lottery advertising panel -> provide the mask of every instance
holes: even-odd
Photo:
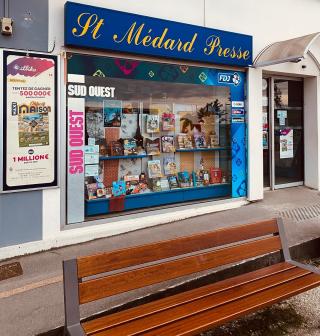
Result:
[[[3,138],[4,148],[3,191],[9,191],[27,189],[36,189],[57,186],[57,57],[52,55],[30,54],[19,52],[4,51],[3,63],[4,75],[4,140]]]

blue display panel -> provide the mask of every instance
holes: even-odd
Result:
[[[210,63],[243,66],[248,66],[252,64],[252,36],[192,25],[107,9],[70,2],[65,4],[65,44],[69,46],[99,49],[171,58],[206,62]]]
[[[227,184],[220,185],[214,185],[206,187],[202,187],[183,189],[179,189],[139,195],[130,195],[126,196],[125,200],[124,211],[164,205],[168,204],[179,203],[190,201],[226,197],[230,194],[231,185]],[[107,199],[98,199],[90,201],[86,200],[85,207],[86,216],[95,216],[111,212],[109,208],[110,201]]]

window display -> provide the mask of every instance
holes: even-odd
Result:
[[[197,78],[191,77],[188,81],[170,80],[171,70],[159,80],[153,77],[157,75],[156,70],[157,63],[140,62],[148,67],[149,80],[144,80],[138,76],[118,76],[112,66],[108,69],[112,75],[85,75],[82,79],[86,95],[80,95],[85,105],[85,145],[84,176],[86,211],[86,216],[90,216],[195,200],[232,196],[232,163],[233,147],[231,143],[232,135],[232,97],[230,85],[204,84],[207,76],[203,70]],[[93,92],[93,88],[112,88],[113,95],[109,97],[88,93]],[[192,75],[193,70],[187,73],[188,67],[181,68],[182,75]],[[109,62],[113,59],[100,57],[101,61]],[[162,71],[170,65],[162,65]],[[238,159],[238,167],[243,163]]]
[[[86,133],[95,146],[86,146],[88,153],[85,160],[86,172],[85,183],[87,187],[86,200],[114,198],[125,195],[135,195],[190,188],[206,187],[230,183],[230,139],[224,139],[224,145],[220,147],[219,136],[230,136],[230,93],[227,87],[204,86],[163,82],[159,83],[149,83],[147,88],[144,81],[103,78],[86,78],[86,83],[97,86],[107,85],[115,87],[116,99],[86,99],[86,120],[91,120],[86,126]],[[106,147],[106,152],[100,151],[100,166],[97,161],[95,150],[103,143]],[[99,135],[103,127],[105,136],[102,140]],[[96,182],[97,171],[102,182]],[[97,118],[92,118],[93,111],[97,114]]]

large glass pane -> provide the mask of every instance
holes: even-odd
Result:
[[[101,213],[121,212],[179,202],[231,196],[231,114],[230,87],[181,83],[173,83],[169,81],[151,81],[93,76],[85,76],[85,84],[88,93],[85,97],[86,120],[86,148],[85,182],[86,213],[89,217],[92,213],[91,209],[102,200],[107,200]],[[114,97],[103,97],[96,91],[102,88],[113,88]],[[226,190],[222,193],[217,189],[222,187]]]
[[[290,183],[300,182],[304,180],[304,162],[303,123],[303,82],[290,80],[275,80],[274,91],[274,101],[275,105],[274,116],[274,134],[275,142],[274,146],[275,166],[275,185],[284,185]]]

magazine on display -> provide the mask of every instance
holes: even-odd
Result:
[[[161,178],[160,181],[161,191],[166,191],[170,190],[170,187],[168,179],[165,177],[163,178]]]
[[[140,192],[139,183],[140,182],[136,181],[132,180],[134,181],[126,182],[126,195],[137,194]]]
[[[197,187],[205,185],[204,184],[204,180],[203,173],[200,169],[199,171],[195,172],[192,173],[193,186]]]
[[[161,136],[161,142],[162,152],[167,153],[171,153],[175,152],[174,140],[174,136]]]
[[[156,133],[160,132],[160,120],[159,115],[150,114],[146,116],[146,132],[149,133]]]
[[[163,157],[163,161],[164,173],[166,175],[176,175],[177,173],[177,168],[176,164],[175,159],[174,157],[165,157],[164,159]]]
[[[221,183],[222,181],[222,170],[220,168],[216,168],[212,167],[210,169],[210,183],[213,184]]]
[[[136,140],[133,138],[129,139],[124,139],[123,142],[123,146],[124,154],[125,156],[130,155],[136,155],[137,153],[137,149]]]
[[[110,198],[112,195],[112,187],[106,187],[105,189],[106,193],[105,197],[108,198]]]
[[[154,140],[147,138],[146,139],[146,151],[148,155],[160,155],[160,139],[158,138],[154,139]]]
[[[190,187],[190,176],[189,172],[185,171],[183,172],[179,172],[178,175],[178,179],[180,187],[183,188]]]
[[[153,178],[162,177],[161,169],[161,165],[160,160],[151,160],[147,162],[148,166],[148,174],[149,178]]]
[[[172,132],[175,131],[175,115],[172,113],[163,113],[162,116],[162,130],[164,131],[168,131]]]
[[[105,198],[106,196],[106,189],[104,188],[97,188],[97,198]]]
[[[90,183],[86,184],[86,186],[87,196],[88,200],[96,199],[97,197],[97,184],[95,183]]]
[[[99,154],[102,156],[107,156],[108,154],[108,146],[106,140],[107,139],[102,139],[98,141],[99,150]],[[89,144],[89,139],[88,142]]]
[[[116,196],[121,196],[126,194],[126,185],[125,181],[116,181],[112,182],[112,192],[113,196],[118,197]]]
[[[210,175],[208,170],[202,170],[203,178],[203,184],[205,185],[209,185],[210,181]]]
[[[159,178],[151,178],[150,180],[151,188],[153,192],[157,192],[162,191],[161,184],[161,179]]]
[[[209,135],[210,145],[212,147],[218,147],[219,145],[219,139],[216,133],[214,132],[212,132],[214,133]]]
[[[86,125],[85,123],[87,133],[89,138],[94,139],[104,139],[105,135],[104,126],[104,121],[103,112],[101,108],[86,108],[86,114],[85,119]],[[93,143],[93,139],[92,142],[90,143]],[[88,143],[89,145],[89,140]]]
[[[123,148],[122,144],[118,141],[111,141],[110,146],[110,150],[111,156],[122,156],[123,154]]]
[[[190,135],[183,133],[179,133],[177,137],[177,141],[179,149],[191,149],[193,148],[193,144],[192,137]]]
[[[122,114],[138,114],[140,110],[140,105],[138,101],[123,101],[122,104]]]
[[[171,189],[175,189],[179,188],[179,184],[177,178],[177,176],[175,175],[170,175],[172,176],[168,176],[168,180],[170,188]]]
[[[103,103],[104,124],[104,127],[120,127],[121,125],[122,102],[118,100],[104,100]]]
[[[192,137],[190,135],[186,135],[184,139],[184,145],[186,149],[193,149],[193,144]]]
[[[205,148],[207,147],[206,142],[205,136],[204,133],[197,133],[195,134],[194,135],[195,147],[198,148]]]

